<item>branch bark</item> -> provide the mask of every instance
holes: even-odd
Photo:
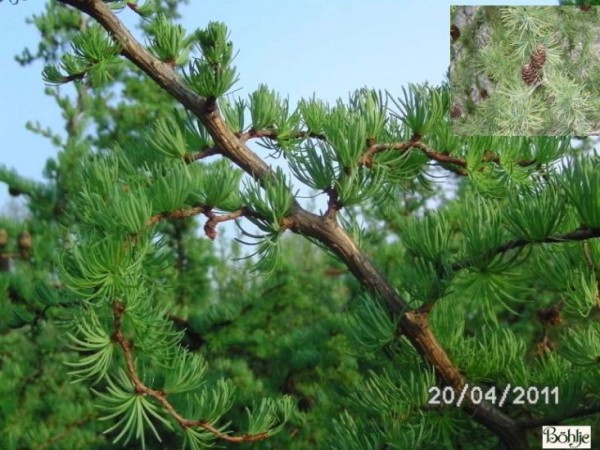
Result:
[[[367,255],[362,252],[351,238],[332,217],[322,217],[305,210],[295,202],[292,213],[287,217],[292,231],[317,240],[340,257],[364,287],[379,294],[393,315],[400,318],[401,331],[417,349],[424,359],[434,366],[440,378],[459,392],[465,384],[464,377],[453,363],[430,329],[428,323],[428,311],[412,311],[389,282],[381,275]],[[246,146],[244,142],[229,129],[223,120],[214,102],[196,94],[180,79],[171,66],[158,60],[139,44],[107,6],[100,0],[58,0],[62,3],[72,6],[89,15],[101,24],[121,46],[123,55],[132,62],[199,119],[213,138],[222,155],[230,159],[244,171],[261,181],[273,174],[268,165]],[[512,450],[523,450],[528,448],[525,432],[518,427],[516,422],[494,406],[487,404],[476,405],[468,399],[463,406],[477,421],[491,430],[499,437],[506,447]]]
[[[516,239],[508,241],[498,247],[487,254],[490,257],[503,254],[511,250],[522,248],[530,244],[555,243],[562,243],[589,240],[595,238],[600,238],[600,229],[595,228],[580,227],[580,228],[566,233],[549,236],[542,240],[534,241],[523,239]],[[473,264],[471,258],[456,262],[452,266],[452,271],[456,272],[469,267]]]
[[[113,338],[122,349],[126,363],[128,376],[133,385],[134,390],[137,394],[146,395],[153,398],[162,405],[168,412],[171,417],[183,428],[192,428],[199,427],[211,433],[216,437],[226,441],[239,443],[242,442],[253,442],[269,438],[268,432],[263,432],[256,434],[247,434],[239,436],[232,436],[221,431],[209,422],[202,420],[190,420],[182,416],[168,400],[166,393],[153,389],[145,385],[139,376],[136,369],[133,352],[133,342],[124,337],[122,326],[122,319],[125,309],[116,299],[113,303],[114,325],[114,331]]]

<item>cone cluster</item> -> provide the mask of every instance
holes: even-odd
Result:
[[[542,78],[541,69],[546,62],[546,49],[544,44],[539,44],[531,55],[529,63],[523,64],[521,71],[521,76],[524,82],[528,85],[532,85],[536,83]]]

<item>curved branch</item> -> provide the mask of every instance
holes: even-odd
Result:
[[[417,137],[405,142],[372,144],[361,157],[360,162],[369,168],[373,163],[373,156],[381,152],[388,150],[396,150],[402,152],[406,152],[412,148],[419,149],[428,159],[440,163],[444,168],[462,176],[468,176],[467,165],[467,160],[453,156],[447,152],[435,150],[424,143]],[[501,165],[500,157],[495,153],[488,151],[482,159],[482,162],[492,162]],[[521,167],[527,167],[536,164],[537,160],[519,160],[514,163]]]
[[[254,215],[248,208],[242,208],[228,214],[218,215],[214,213],[211,206],[203,205],[199,205],[193,207],[157,214],[149,218],[146,222],[146,226],[150,226],[164,219],[183,219],[195,216],[199,214],[204,214],[208,219],[204,227],[206,236],[213,240],[216,238],[216,226],[220,223],[232,220],[235,220],[243,216]]]
[[[541,243],[560,243],[580,241],[596,238],[600,238],[600,228],[588,228],[583,226],[570,232],[549,236],[541,240],[536,241],[532,241],[524,239],[516,239],[508,241],[489,252],[485,256],[491,257],[503,254],[511,250],[522,248],[530,244]],[[454,263],[451,267],[454,272],[462,270],[471,266],[473,259],[470,258]]]
[[[114,339],[121,348],[124,354],[128,376],[133,385],[134,389],[136,393],[146,395],[153,398],[161,404],[170,415],[181,427],[186,428],[198,427],[206,430],[221,439],[231,442],[253,442],[266,439],[270,435],[266,432],[259,433],[253,435],[249,434],[238,436],[232,436],[225,433],[216,428],[208,422],[201,420],[193,420],[187,419],[180,415],[169,401],[165,393],[151,388],[144,384],[137,373],[132,351],[133,347],[133,342],[125,338],[122,329],[122,318],[124,311],[124,306],[117,301],[113,301],[114,325]]]
[[[536,428],[545,425],[557,425],[567,420],[571,419],[584,417],[593,415],[600,414],[600,405],[594,405],[594,406],[578,410],[570,414],[566,415],[562,417],[548,417],[536,419],[522,419],[518,421],[519,426],[524,429]]]
[[[239,135],[240,140],[244,142],[254,138],[267,138],[272,140],[276,140],[279,135],[279,131],[270,129],[264,130],[257,130],[253,128],[247,132],[243,133]],[[290,136],[286,136],[286,138],[291,139],[307,139],[311,138],[325,141],[327,139],[323,134],[313,133],[309,131],[298,131]]]
[[[462,159],[454,157],[447,153],[437,151],[429,147],[419,140],[412,140],[399,143],[377,144],[371,145],[363,155],[361,159],[362,162],[367,165],[372,162],[372,157],[378,153],[388,150],[398,150],[403,152],[408,150],[411,148],[416,148],[420,150],[430,159],[442,163],[453,164],[463,168],[467,167],[466,161]]]
[[[215,147],[208,147],[198,152],[192,153],[186,153],[183,158],[185,162],[189,163],[212,156],[217,155],[220,153],[219,149]]]

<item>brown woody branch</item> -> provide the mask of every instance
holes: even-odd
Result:
[[[464,377],[451,360],[429,327],[427,311],[411,311],[391,283],[386,280],[375,267],[369,257],[362,252],[351,238],[332,217],[321,217],[303,209],[295,201],[291,214],[285,219],[292,231],[317,240],[337,254],[366,289],[377,292],[393,315],[399,318],[401,330],[415,347],[419,354],[434,367],[440,378],[457,390],[461,390],[465,383]],[[213,138],[221,153],[250,175],[262,182],[273,175],[268,165],[245,145],[243,141],[230,130],[220,115],[214,99],[207,99],[196,94],[184,83],[168,64],[158,60],[139,44],[102,0],[58,0],[84,12],[96,19],[113,37],[122,49],[122,54],[137,66],[199,119]],[[497,408],[487,403],[477,405],[468,398],[463,407],[479,422],[497,434],[504,444],[512,450],[528,449],[526,434],[518,426],[516,422]],[[166,407],[183,426],[201,425],[197,422],[189,422],[177,414],[161,393],[147,389],[148,394],[153,396]],[[128,365],[131,377],[135,374],[131,352],[131,344],[120,334],[122,348],[129,356]],[[137,388],[145,388],[138,378],[136,384]]]
[[[532,241],[524,239],[515,239],[504,243],[486,254],[485,256],[490,257],[503,254],[511,250],[522,248],[530,244],[539,243],[563,243],[577,241],[582,241],[600,237],[600,228],[595,228],[579,227],[581,228],[566,233],[549,236],[541,240],[536,241]],[[462,261],[457,262],[452,265],[452,271],[456,272],[462,270],[471,266],[473,260],[469,258]]]
[[[396,150],[404,152],[412,148],[416,148],[420,150],[430,159],[442,163],[453,164],[463,168],[467,167],[466,161],[462,159],[454,157],[446,153],[435,151],[419,140],[412,140],[400,143],[374,144],[369,147],[363,155],[360,162],[368,166],[373,165],[373,157],[378,153],[388,150]],[[465,171],[464,175],[467,175]]]
[[[220,223],[231,220],[235,220],[243,216],[249,215],[252,213],[246,207],[228,214],[217,215],[213,212],[212,207],[204,205],[167,212],[154,215],[146,222],[146,226],[151,226],[162,220],[169,219],[182,219],[192,217],[203,213],[208,219],[204,227],[206,236],[213,240],[217,237],[216,226]]]
[[[570,414],[566,415],[562,417],[550,417],[535,419],[522,419],[518,421],[520,428],[526,429],[537,428],[546,425],[557,425],[567,420],[600,414],[600,405],[596,405],[594,406],[578,410]]]
[[[486,151],[483,158],[482,159],[483,162],[493,162],[499,165],[501,165],[500,157],[496,154],[490,151]],[[531,160],[527,159],[529,160],[522,160],[514,162],[519,166],[522,167],[527,167],[535,164],[538,162],[535,160]]]
[[[418,149],[431,160],[443,164],[446,169],[462,176],[468,176],[467,165],[466,160],[453,156],[446,152],[440,152],[428,146],[420,140],[419,136],[408,141],[397,143],[393,143],[371,144],[362,156],[360,162],[370,168],[374,164],[373,157],[378,153],[389,150],[396,150],[404,153],[412,148]],[[482,162],[492,162],[501,165],[500,157],[495,153],[487,151],[482,159]],[[537,160],[521,160],[516,162],[517,166],[526,167],[536,164]]]
[[[24,256],[22,252],[16,253],[18,252],[14,252],[10,253],[11,252],[7,253],[0,253],[0,259],[4,258],[5,259],[11,259],[24,258]]]
[[[220,223],[231,220],[235,220],[243,216],[247,215],[249,211],[244,208],[229,214],[222,215],[218,215],[214,214],[211,210],[206,211],[205,214],[209,219],[205,224],[204,229],[206,236],[213,240],[216,238],[216,226]]]
[[[202,213],[206,210],[207,206],[198,206],[194,207],[168,212],[156,214],[149,218],[146,223],[146,226],[151,226],[163,220],[168,219],[182,219],[195,216]]]
[[[188,153],[184,155],[184,162],[189,163],[211,156],[216,155],[220,153],[219,149],[216,147],[208,147],[199,152],[193,153]]]
[[[159,391],[146,386],[140,378],[136,370],[133,354],[133,342],[125,337],[122,330],[122,318],[125,311],[124,305],[115,300],[113,303],[114,327],[113,339],[122,349],[125,359],[128,377],[132,383],[136,394],[149,396],[161,404],[173,419],[183,428],[193,428],[198,427],[206,430],[219,438],[229,442],[251,442],[263,440],[269,437],[267,432],[250,435],[232,436],[222,432],[206,421],[186,419],[178,413],[168,400],[165,392]]]
[[[359,164],[370,167],[374,164],[373,157],[378,153],[389,150],[396,150],[404,153],[412,148],[418,149],[431,160],[443,164],[446,169],[462,176],[468,176],[467,163],[465,159],[459,158],[451,155],[447,152],[435,150],[421,141],[421,137],[417,135],[408,141],[396,143],[378,143],[367,141],[368,148],[359,160]],[[274,129],[260,130],[251,129],[247,132],[237,134],[241,141],[245,142],[250,139],[255,138],[266,138],[274,140],[278,139],[279,131]],[[298,131],[289,138],[296,139],[305,139],[312,138],[326,141],[326,136],[318,133],[312,133],[308,131]],[[491,162],[501,165],[500,157],[491,151],[487,151],[482,159],[482,162]],[[536,164],[537,160],[520,160],[515,162],[518,166],[527,167]]]
[[[273,129],[257,130],[253,128],[247,132],[239,134],[239,138],[242,142],[246,142],[250,139],[257,138],[266,138],[274,140],[278,139],[279,135],[279,131]],[[312,138],[322,140],[326,140],[326,137],[322,134],[317,133],[313,133],[309,131],[298,131],[291,135],[285,138],[294,139],[307,139]]]
[[[325,217],[330,220],[335,220],[337,212],[343,207],[343,205],[339,198],[338,190],[334,187],[331,187],[324,190],[328,197],[328,206],[324,216]]]

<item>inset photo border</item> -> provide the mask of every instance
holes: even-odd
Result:
[[[577,136],[600,135],[600,7],[584,6],[450,6],[450,77],[452,100],[449,113],[452,123],[452,133],[460,135],[492,135],[511,136],[566,135]]]

